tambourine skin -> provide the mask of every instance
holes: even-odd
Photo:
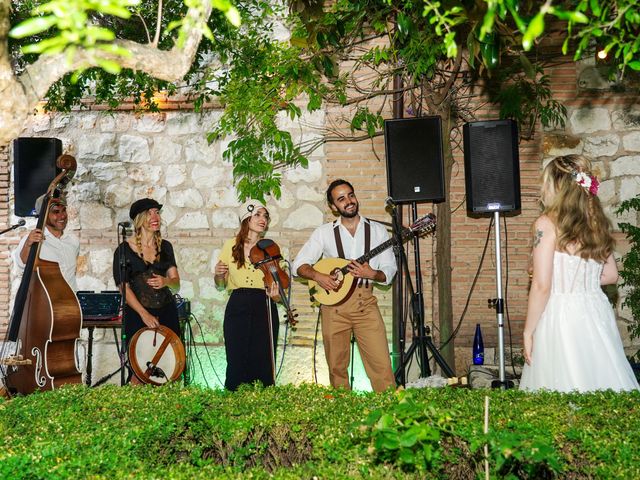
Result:
[[[186,359],[184,346],[179,337],[169,328],[161,325],[157,328],[144,328],[135,333],[130,342],[128,352],[131,368],[138,379],[145,384],[162,385],[177,380],[185,369]]]

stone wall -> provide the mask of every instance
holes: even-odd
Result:
[[[225,144],[207,145],[204,134],[220,115],[215,109],[200,115],[188,111],[166,110],[156,114],[137,115],[130,112],[105,113],[87,110],[64,114],[37,114],[22,134],[62,138],[66,151],[78,157],[79,169],[69,194],[70,227],[81,239],[78,279],[81,289],[93,290],[112,289],[111,264],[118,222],[127,219],[128,206],[136,197],[151,196],[163,203],[163,235],[175,244],[182,281],[181,295],[191,299],[193,311],[203,331],[195,324],[196,340],[213,346],[215,359],[221,359],[222,323],[226,295],[215,290],[211,270],[223,241],[234,234],[238,226],[236,209],[239,204],[232,183],[232,167],[221,160]],[[526,313],[528,281],[527,270],[531,245],[530,225],[538,214],[539,175],[543,160],[569,151],[593,156],[602,178],[600,197],[610,215],[618,202],[640,193],[640,109],[633,96],[604,91],[597,92],[578,90],[576,66],[568,63],[549,70],[554,95],[568,107],[567,128],[539,131],[534,139],[520,144],[522,211],[517,215],[504,217],[502,226],[504,295],[507,301],[505,342],[518,350]],[[268,235],[279,243],[286,258],[292,259],[315,226],[332,218],[324,201],[324,189],[333,178],[345,177],[354,184],[364,215],[383,221],[390,220],[383,206],[387,193],[383,138],[379,137],[372,141],[333,143],[314,153],[308,168],[284,171],[282,199],[268,201],[273,220]],[[455,166],[450,193],[453,212],[452,247],[454,326],[461,322],[456,340],[458,373],[463,375],[470,360],[470,345],[476,322],[482,325],[486,347],[496,346],[496,311],[487,308],[487,299],[496,298],[495,263],[492,234],[488,218],[471,218],[466,214],[463,149],[454,150]],[[310,306],[306,286],[294,280],[292,301],[300,321],[285,355],[281,382],[327,381],[322,349],[313,350],[318,312]],[[436,275],[434,257],[436,237],[421,240],[420,246],[426,321],[438,343]],[[318,135],[316,128],[334,121],[344,112],[330,109],[294,123],[283,116],[282,122],[297,139]],[[10,157],[7,151],[0,151],[0,223],[12,223],[18,219],[11,215]],[[16,289],[15,272],[10,276],[8,254],[27,229],[1,237],[0,277],[6,286]],[[102,353],[98,347],[98,376],[112,368],[115,360],[109,332],[97,335],[106,346]],[[391,292],[380,290],[380,303],[391,341]],[[497,109],[485,105],[475,112],[478,120],[498,118]],[[7,302],[0,302],[0,323],[6,323],[10,309]],[[629,312],[618,307],[621,331],[628,345],[624,320]],[[487,256],[476,277],[487,234],[490,239]],[[418,204],[418,215],[434,210],[432,204]],[[618,258],[627,247],[619,233]],[[356,383],[365,375],[356,371]],[[459,130],[453,136],[461,143]],[[0,292],[8,298],[8,287]],[[409,265],[414,262],[410,248]],[[637,223],[636,217],[625,219]]]

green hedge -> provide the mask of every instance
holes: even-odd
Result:
[[[451,388],[411,390],[382,394],[359,394],[306,385],[298,387],[244,388],[235,393],[174,385],[159,388],[106,386],[96,389],[75,386],[0,402],[0,479],[122,478],[292,478],[479,478],[484,475],[484,445],[488,444],[491,478],[640,478],[640,393],[617,394],[610,392],[591,394],[527,394],[517,391],[482,391]],[[490,435],[483,435],[484,395],[490,396]]]

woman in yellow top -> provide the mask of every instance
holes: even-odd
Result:
[[[274,299],[278,299],[278,292],[274,281],[273,288],[266,290],[263,272],[252,265],[249,259],[251,250],[267,231],[269,222],[269,214],[264,204],[257,200],[248,200],[239,209],[240,229],[236,237],[225,242],[214,270],[216,286],[220,289],[226,288],[232,291],[226,307],[223,326],[227,363],[225,388],[234,391],[242,384],[260,381],[264,386],[275,385],[275,351],[278,335],[278,313]]]

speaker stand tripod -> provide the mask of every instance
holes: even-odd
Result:
[[[398,361],[399,365],[395,372],[396,384],[406,386],[406,370],[413,355],[417,354],[418,364],[420,368],[420,376],[423,378],[431,375],[431,370],[429,364],[429,352],[444,373],[448,377],[454,377],[453,372],[432,341],[429,327],[425,325],[424,312],[424,305],[420,261],[419,238],[413,238],[413,242],[416,280],[414,289],[405,254],[402,239],[402,230],[398,210],[394,205],[392,215],[394,236],[398,242],[396,251],[402,264],[408,293],[411,299],[411,321],[413,333],[411,344],[406,352],[404,350],[406,334],[406,322],[403,317],[400,321],[400,348]],[[417,221],[417,207],[416,202],[411,202],[412,222]]]
[[[495,231],[495,247],[496,269],[496,281],[497,297],[494,303],[496,311],[498,330],[498,345],[499,367],[499,379],[491,382],[491,388],[500,388],[504,389],[513,388],[514,385],[512,381],[506,380],[505,369],[504,340],[504,301],[502,293],[502,276],[501,253],[500,228],[500,212],[496,211],[493,215],[493,220]]]

